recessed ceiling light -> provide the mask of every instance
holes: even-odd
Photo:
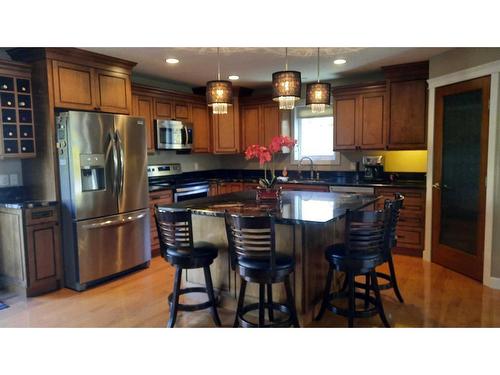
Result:
[[[239,76],[237,75],[229,75],[228,78],[230,80],[238,80],[239,78]]]
[[[340,58],[338,59],[336,59],[332,62],[337,65],[345,64],[347,61],[346,59]]]
[[[175,58],[167,58],[166,61],[166,63],[171,64],[175,64],[179,63],[179,60]]]

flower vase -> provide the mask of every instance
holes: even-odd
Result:
[[[281,195],[282,189],[281,187],[275,188],[265,188],[258,186],[256,190],[256,200],[259,201],[277,201],[281,199]]]

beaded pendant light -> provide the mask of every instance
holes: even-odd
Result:
[[[301,73],[297,71],[288,71],[288,60],[287,47],[285,50],[286,59],[285,64],[285,70],[276,72],[272,74],[273,92],[273,100],[279,102],[279,108],[289,110],[293,109],[297,101],[300,100],[301,88]]]
[[[330,99],[331,87],[329,83],[320,83],[319,74],[320,76],[320,50],[318,47],[317,56],[317,82],[313,83],[307,84],[306,89],[306,105],[310,106],[312,113],[321,113],[326,111],[326,107],[330,105]]]
[[[220,80],[220,50],[221,49],[217,48],[218,61],[217,80],[207,81],[206,91],[207,105],[212,108],[214,114],[227,114],[228,106],[232,105],[233,98],[232,91],[232,82],[225,80]]]

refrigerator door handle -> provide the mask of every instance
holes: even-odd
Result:
[[[108,220],[101,222],[96,223],[86,224],[81,227],[84,229],[97,229],[107,227],[124,225],[141,219],[147,215],[147,214],[143,212],[144,213],[135,214],[131,214],[124,218],[115,220]]]
[[[107,154],[106,158],[107,158],[110,150],[111,148],[113,152],[113,195],[115,195],[119,192],[117,191],[118,187],[118,181],[116,175],[117,177],[118,167],[118,154],[115,137],[114,133],[111,130],[109,133],[110,138],[110,142],[108,147]]]
[[[118,131],[116,131],[117,144],[119,151],[120,172],[120,177],[119,182],[118,193],[119,197],[121,195],[123,191],[124,177],[124,167],[123,148],[121,138]]]

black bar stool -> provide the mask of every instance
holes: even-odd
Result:
[[[394,201],[386,200],[384,207],[392,209],[390,224],[390,233],[389,248],[386,254],[387,256],[386,262],[388,263],[389,269],[389,274],[380,272],[376,272],[377,277],[388,282],[379,285],[379,290],[384,290],[392,288],[398,300],[402,303],[404,303],[404,301],[398,286],[392,254],[392,249],[397,245],[397,238],[396,231],[399,220],[401,207],[402,209],[403,207],[405,197],[399,193],[395,193]]]
[[[323,299],[320,310],[315,320],[320,320],[327,309],[334,313],[348,318],[348,326],[352,328],[354,319],[379,315],[385,327],[390,327],[384,311],[377,279],[375,268],[384,262],[387,256],[386,254],[389,248],[391,209],[387,208],[380,211],[347,211],[345,219],[345,243],[330,245],[324,253],[329,263],[329,267]],[[330,293],[334,270],[346,272],[347,288],[335,293]],[[366,275],[372,282],[360,285],[366,290],[364,293],[357,292],[355,278],[359,275]],[[332,302],[339,299],[348,299],[348,309],[337,307]],[[356,299],[364,301],[364,308],[360,310],[356,308]],[[371,296],[370,291],[375,293],[375,297]]]
[[[241,283],[236,314],[233,327],[299,327],[295,304],[290,282],[290,275],[294,270],[294,261],[292,257],[275,251],[275,222],[273,216],[243,216],[226,213],[226,227],[231,258],[231,266],[239,272]],[[244,306],[244,301],[247,282],[259,283],[259,302]],[[281,282],[285,284],[286,296],[286,304],[281,304],[272,301],[272,284]],[[253,323],[245,317],[247,313],[258,310],[258,323]],[[278,310],[286,315],[286,319],[276,320],[274,314]],[[265,318],[265,309],[268,309],[268,322]],[[267,288],[267,303],[265,298]]]
[[[168,322],[167,327],[172,328],[175,323],[178,311],[195,311],[210,308],[211,314],[216,326],[222,326],[216,308],[216,299],[214,293],[210,270],[210,266],[218,254],[218,250],[213,244],[206,242],[197,242],[193,243],[193,237],[191,213],[189,210],[169,208],[164,208],[155,206],[155,217],[160,243],[161,253],[162,257],[172,265],[176,267],[173,292],[169,295],[168,299],[170,307],[170,316]],[[206,287],[194,287],[181,289],[181,278],[183,269],[195,269],[198,268],[203,268],[205,277]],[[187,305],[179,303],[179,296],[187,293],[206,293],[208,297],[208,301],[203,303]]]

